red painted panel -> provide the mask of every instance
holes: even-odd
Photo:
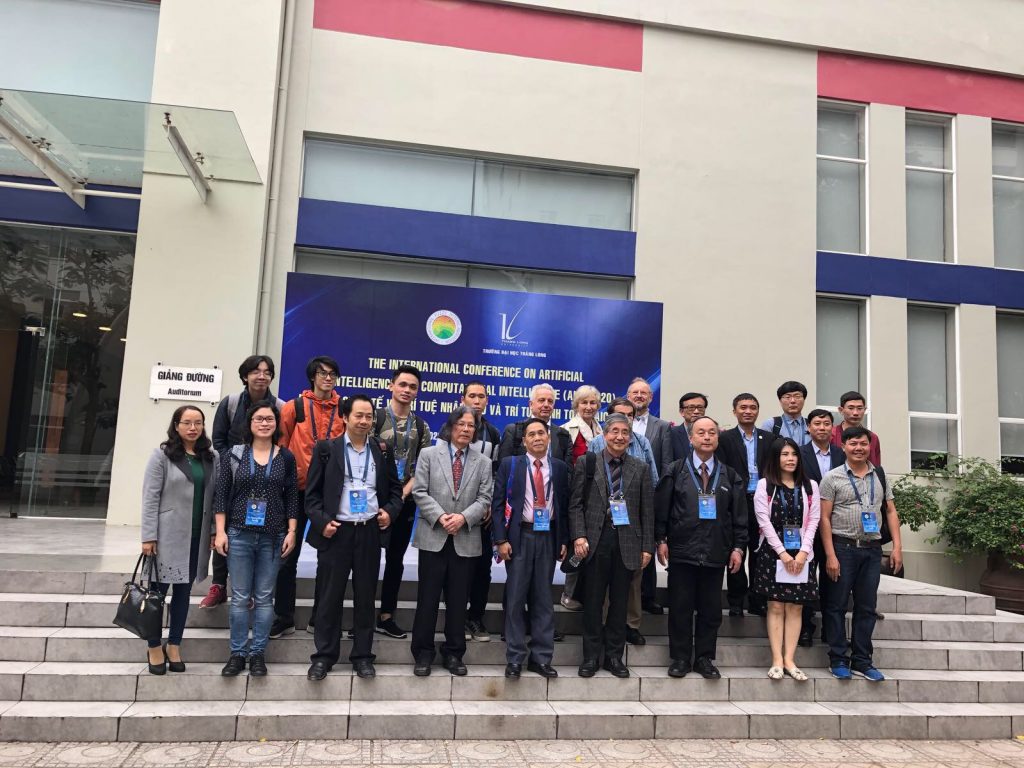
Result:
[[[916,63],[821,52],[818,56],[818,92],[819,96],[864,102],[874,102],[951,114],[962,113],[1024,123],[1024,79]]]
[[[643,29],[641,25],[465,0],[315,0],[314,26],[320,29],[415,42],[634,71],[642,70]]]

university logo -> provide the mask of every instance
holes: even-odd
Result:
[[[506,313],[499,313],[501,320],[501,343],[525,345],[526,341],[517,341],[518,337],[521,335],[522,331],[516,332],[514,329],[514,325],[520,314],[525,308],[525,302],[511,317]]]
[[[447,309],[443,309],[435,312],[429,316],[426,322],[426,329],[428,337],[435,343],[441,345],[449,345],[453,343],[460,337],[462,330],[462,323],[457,314]]]

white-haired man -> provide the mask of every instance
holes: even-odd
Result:
[[[533,418],[541,419],[548,426],[551,437],[549,452],[551,456],[567,463],[571,463],[572,447],[572,439],[568,431],[561,427],[550,424],[557,396],[553,387],[547,383],[541,383],[532,387],[530,391],[529,407]],[[525,455],[526,451],[523,440],[526,420],[506,425],[498,453],[498,462],[509,456]]]

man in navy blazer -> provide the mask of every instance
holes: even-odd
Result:
[[[671,441],[674,460],[684,460],[691,455],[692,450],[689,432],[695,420],[705,414],[708,406],[708,399],[705,394],[694,392],[687,392],[680,397],[679,404],[679,412],[683,420],[682,424],[671,428]]]
[[[551,594],[555,563],[565,558],[569,539],[568,512],[569,491],[568,466],[562,461],[549,455],[550,434],[546,423],[537,417],[524,422],[523,441],[527,455],[506,457],[500,463],[495,481],[492,502],[492,539],[506,568],[505,602],[506,678],[520,678],[524,661],[528,670],[549,678],[558,676],[551,663],[554,650],[554,615]],[[530,641],[527,647],[527,609],[529,613]]]
[[[812,441],[800,447],[800,459],[805,476],[814,481],[820,485],[823,475],[846,462],[846,456],[842,448],[831,444],[833,417],[829,411],[822,409],[815,409],[807,415],[807,425]],[[813,645],[813,637],[816,626],[814,622],[815,610],[813,604],[805,604],[803,610],[803,620],[798,643],[805,648]],[[819,569],[819,600],[824,605],[824,593],[832,583],[824,570],[825,556],[819,535],[815,535],[814,556]]]

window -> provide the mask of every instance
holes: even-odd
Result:
[[[953,213],[953,181],[952,120],[947,117],[907,112],[906,121],[906,184],[907,256],[911,259],[944,262],[954,262]]]
[[[822,407],[834,409],[838,406],[842,393],[851,390],[864,392],[865,328],[865,303],[861,301],[818,297],[817,301],[816,342],[817,375],[816,382],[816,401]]]
[[[456,262],[440,263],[436,261],[379,255],[314,251],[299,251],[296,255],[296,272],[369,279],[481,288],[597,298],[629,299],[631,281],[627,279],[606,278],[535,270],[516,270],[484,267]]]
[[[1024,476],[1024,314],[997,314],[997,366],[1001,456],[1003,471]]]
[[[824,102],[818,107],[817,142],[817,245],[818,250],[856,253],[866,253],[865,220],[865,180],[866,170],[864,125],[865,111],[861,106]]]
[[[910,427],[911,467],[923,469],[934,469],[947,467],[949,457],[958,453],[958,413],[956,379],[957,362],[956,345],[955,311],[949,307],[908,306],[908,391]]]
[[[993,124],[992,148],[993,154],[994,249],[996,267],[1024,269],[1024,125]]]
[[[320,140],[307,140],[302,195],[307,198],[496,218],[626,231],[632,227],[633,176],[538,166],[494,160]]]

